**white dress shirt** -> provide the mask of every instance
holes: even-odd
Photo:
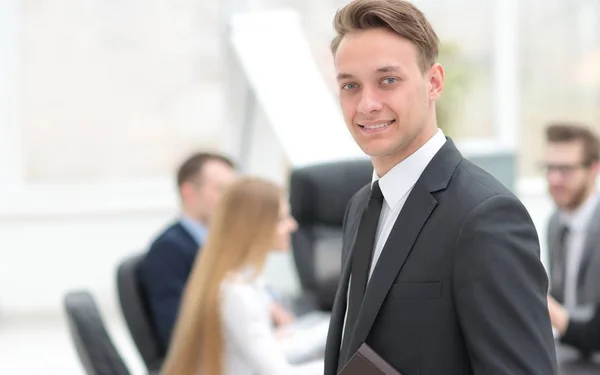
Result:
[[[323,361],[319,360],[300,365],[290,365],[294,359],[308,356],[317,348],[324,348],[326,337],[326,328],[322,334],[310,335],[299,335],[293,334],[283,339],[278,339],[272,326],[270,310],[271,299],[262,278],[251,278],[245,275],[237,275],[222,284],[221,291],[221,319],[224,338],[225,362],[224,375],[323,375]]]
[[[395,166],[387,173],[383,177],[378,177],[375,170],[373,176],[372,183],[378,180],[384,199],[384,204],[381,211],[377,231],[369,277],[370,278],[389,235],[413,187],[429,163],[446,142],[446,138],[440,128],[433,137],[414,153],[400,163]]]
[[[566,241],[566,258],[564,286],[564,301],[565,307],[573,318],[584,320],[590,318],[594,311],[594,306],[581,306],[577,300],[577,282],[588,232],[588,228],[598,202],[598,194],[594,193],[578,208],[572,212],[561,212],[561,221],[570,229]]]
[[[374,247],[374,251],[370,268],[369,280],[373,272],[381,254],[384,246],[399,215],[412,189],[429,163],[446,142],[445,134],[439,128],[435,135],[427,141],[424,145],[411,155],[396,165],[382,177],[379,177],[375,171],[373,172],[372,185],[377,179],[384,198],[384,203],[380,214]],[[346,311],[345,323],[348,311]],[[349,286],[348,295],[350,290]]]

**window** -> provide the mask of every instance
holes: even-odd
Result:
[[[221,134],[222,98],[217,1],[201,8],[194,2],[173,4],[167,0],[148,3],[140,1],[90,1],[65,4],[58,2],[29,2],[24,11],[21,69],[21,125],[25,142],[26,179],[31,182],[81,181],[154,177],[172,174],[173,168],[184,154],[193,149],[218,146]]]
[[[521,89],[522,103],[521,107],[522,125],[519,147],[521,160],[521,174],[528,176],[539,176],[542,172],[535,167],[543,155],[544,129],[549,121],[580,121],[590,125],[600,135],[600,2],[593,0],[529,0],[520,2],[521,53]]]

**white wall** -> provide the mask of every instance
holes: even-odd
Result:
[[[34,312],[38,310],[55,310],[60,308],[61,298],[66,290],[79,287],[91,289],[103,303],[114,303],[114,282],[116,265],[125,256],[144,248],[151,236],[174,215],[176,201],[168,184],[146,184],[136,185],[87,186],[73,187],[68,185],[38,189],[31,188],[7,194],[0,208],[0,252],[4,260],[0,263],[0,314]]]
[[[18,183],[22,177],[20,151],[21,142],[18,124],[19,103],[16,89],[19,83],[20,41],[20,0],[3,0],[0,4],[0,185]]]

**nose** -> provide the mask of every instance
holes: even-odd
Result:
[[[296,220],[292,218],[291,217],[290,224],[290,230],[291,232],[295,232],[296,231],[298,226]]]
[[[563,179],[563,175],[560,171],[552,169],[548,171],[547,172],[547,179],[550,185],[552,186],[559,185],[562,183]]]
[[[362,114],[369,114],[373,112],[381,110],[382,106],[381,102],[378,98],[373,89],[363,88],[357,110]]]

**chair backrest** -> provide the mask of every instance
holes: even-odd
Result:
[[[106,329],[102,318],[92,295],[86,291],[74,291],[66,294],[64,298],[64,302],[69,330],[78,355],[87,375],[129,375],[130,373],[113,343]]]
[[[165,353],[160,344],[150,316],[146,296],[139,279],[138,274],[138,267],[144,256],[143,254],[138,254],[125,259],[119,266],[117,272],[117,285],[120,304],[123,315],[130,333],[137,348],[149,372],[150,371],[157,371],[161,368]]]
[[[292,244],[294,260],[302,288],[306,291],[316,294],[321,310],[331,310],[341,270],[342,225],[347,204],[354,194],[371,181],[373,170],[370,160],[362,159],[325,163],[293,170],[290,182],[290,203],[292,215],[298,223],[298,230],[292,234]]]

